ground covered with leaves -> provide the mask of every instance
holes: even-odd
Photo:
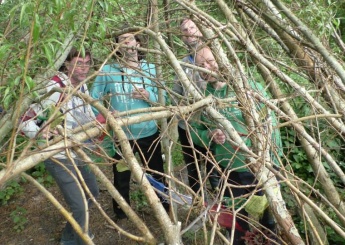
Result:
[[[0,230],[1,244],[12,245],[30,244],[41,245],[51,244],[54,245],[59,243],[61,232],[65,225],[65,221],[63,217],[53,205],[36,189],[27,183],[23,185],[23,193],[17,195],[6,205],[0,206]],[[114,244],[136,244],[120,234],[108,225],[104,219],[99,213],[95,207],[92,207],[90,214],[90,226],[95,236],[94,240],[95,244],[107,245]],[[113,218],[111,199],[107,191],[102,190],[98,200],[106,213]],[[125,230],[133,232],[134,228],[128,220],[121,220],[118,224]],[[62,202],[62,197],[59,190],[55,184],[47,189]],[[146,221],[154,218],[149,215],[145,215],[144,210],[142,213]],[[17,226],[20,222],[24,223],[24,219],[28,219],[22,227]],[[14,220],[16,217],[18,220],[17,225]]]
[[[66,222],[63,217],[59,212],[43,195],[38,189],[26,182],[21,184],[22,191],[11,198],[5,205],[0,206],[0,243],[8,245],[55,245],[59,244],[61,232]],[[94,243],[99,245],[124,244],[128,245],[140,243],[133,241],[121,234],[109,225],[100,214],[96,208],[92,206],[90,214],[90,225],[92,232],[95,236]],[[138,213],[149,227],[159,243],[164,243],[163,234],[149,206],[145,203],[145,199],[137,184],[131,183],[131,192],[132,206]],[[112,204],[110,194],[100,185],[101,191],[98,200],[105,212],[112,218],[114,217],[112,209]],[[134,226],[128,219],[117,221],[117,224],[125,230],[139,235]],[[197,234],[191,233],[185,236],[185,244],[201,244]],[[47,189],[64,205],[63,199],[57,186],[54,183]],[[112,173],[109,168],[106,173],[111,180]],[[181,170],[177,170],[179,175],[181,175]],[[183,212],[188,212],[184,209]],[[183,226],[187,225],[184,222]]]

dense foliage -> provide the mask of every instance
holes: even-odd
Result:
[[[92,49],[95,63],[87,83],[91,85],[94,77],[102,64],[107,63],[112,59],[111,54],[117,47],[112,36],[120,31],[123,24],[128,23],[144,36],[148,47],[147,58],[156,64],[162,73],[158,79],[165,82],[165,89],[170,96],[175,77],[183,78],[175,62],[188,52],[180,38],[179,23],[183,17],[188,16],[195,20],[204,34],[205,40],[229,64],[222,64],[229,69],[224,71],[223,77],[235,77],[239,81],[255,80],[264,85],[272,98],[266,105],[279,116],[284,152],[280,173],[260,166],[258,171],[277,175],[281,186],[282,198],[278,205],[273,197],[269,197],[270,184],[262,186],[267,192],[271,208],[287,205],[289,214],[296,215],[291,224],[289,217],[281,219],[276,215],[283,239],[289,244],[297,244],[300,238],[297,234],[294,241],[288,234],[287,225],[296,226],[302,239],[313,244],[326,244],[319,241],[326,237],[329,244],[340,244],[345,238],[345,208],[344,204],[345,162],[343,151],[345,126],[343,122],[345,118],[345,71],[343,62],[345,49],[345,3],[318,0],[300,1],[259,1],[255,0],[243,1],[190,1],[178,0],[174,1],[116,0],[88,1],[7,0],[0,2],[0,58],[2,65],[0,69],[0,128],[1,139],[0,156],[0,203],[4,206],[14,193],[20,192],[18,175],[27,170],[44,185],[50,185],[52,181],[40,164],[42,159],[29,158],[40,151],[35,143],[20,136],[17,126],[21,116],[33,101],[39,101],[47,79],[61,66],[68,50],[73,45],[81,49]],[[175,152],[163,144],[167,160],[172,153],[175,166],[182,163],[178,145]],[[312,215],[303,208],[308,205],[318,214],[315,223],[306,218]],[[177,145],[176,136],[162,135]],[[138,193],[135,197],[144,201],[143,193]],[[18,219],[18,230],[25,228]],[[100,157],[106,162],[108,156]],[[167,119],[174,118],[174,114]]]

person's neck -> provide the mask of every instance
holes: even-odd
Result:
[[[70,78],[69,79],[72,86],[73,87],[77,87],[78,86],[78,82],[74,80],[71,76],[69,76]]]
[[[194,52],[193,53],[197,51],[198,47],[200,47],[202,43],[203,42],[199,40],[199,41],[192,45],[189,45],[190,51]]]
[[[140,64],[138,57],[139,56],[135,56],[131,57],[125,57],[125,66],[129,68],[138,68]]]
[[[75,88],[79,86],[79,82],[73,81],[71,81],[72,88],[73,87]]]

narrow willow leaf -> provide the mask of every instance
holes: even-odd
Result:
[[[37,91],[33,91],[33,93],[32,94],[34,98],[38,98],[39,96],[38,92]]]
[[[52,61],[52,55],[51,50],[47,45],[43,45],[44,52],[46,60],[47,59],[49,63],[50,65]]]
[[[4,98],[3,103],[5,110],[8,110],[13,100],[13,94],[12,96],[10,87],[7,87],[5,91],[5,95]]]
[[[8,96],[10,91],[10,87],[7,87],[5,90],[4,95],[3,93],[3,98],[7,97]]]
[[[0,48],[0,60],[5,60],[5,56],[10,54],[11,46],[10,44],[4,44],[6,45],[1,45]]]
[[[7,96],[4,100],[4,104],[3,102],[5,110],[8,110],[11,104],[12,100],[12,96]]]
[[[19,76],[15,78],[14,83],[15,86],[19,85],[21,78],[21,76]]]
[[[20,25],[24,24],[23,23],[23,19],[26,14],[27,14],[26,11],[29,4],[30,3],[27,3],[23,5],[21,10],[20,17]]]
[[[38,15],[39,14],[35,14],[35,21],[33,29],[33,42],[35,42],[39,39],[40,31],[40,19]]]
[[[28,76],[25,77],[25,82],[27,86],[30,91],[33,89],[35,84],[32,78]]]

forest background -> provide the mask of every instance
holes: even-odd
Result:
[[[134,27],[130,30],[145,36],[148,46],[146,50],[148,59],[157,65],[157,81],[163,81],[160,88],[173,95],[171,88],[176,76],[184,84],[190,84],[178,61],[187,53],[187,47],[182,43],[178,27],[182,18],[188,16],[197,23],[209,45],[217,55],[217,61],[222,69],[222,76],[236,81],[236,86],[242,86],[252,79],[263,84],[272,98],[266,101],[257,94],[245,107],[253,113],[253,117],[246,119],[248,127],[252,129],[252,140],[258,143],[251,149],[245,149],[251,152],[252,171],[257,174],[279,228],[279,238],[283,244],[345,244],[345,208],[344,201],[345,167],[343,150],[345,126],[345,73],[343,56],[345,49],[345,3],[337,1],[308,0],[302,1],[279,0],[247,1],[217,0],[213,1],[157,0],[50,1],[42,0],[16,1],[2,0],[0,6],[0,105],[1,109],[0,124],[0,207],[3,217],[1,240],[13,236],[14,232],[26,233],[33,221],[28,216],[29,208],[17,200],[32,200],[28,195],[36,188],[62,219],[71,219],[70,215],[59,206],[60,197],[53,187],[53,180],[45,171],[42,161],[57,152],[72,147],[87,159],[86,151],[80,142],[113,131],[121,139],[120,123],[110,118],[107,130],[93,127],[79,129],[71,135],[61,137],[43,146],[22,136],[17,127],[19,120],[30,104],[41,99],[45,85],[62,64],[71,46],[92,50],[94,57],[93,71],[86,82],[90,85],[102,65],[112,61],[112,55],[119,46],[113,42],[114,35],[121,33],[120,28],[125,21]],[[130,235],[111,220],[102,203],[97,205],[98,221],[112,227],[113,234],[119,233],[130,241],[152,244],[163,241],[167,244],[212,244],[229,243],[221,228],[207,216],[203,223],[203,229],[194,232],[190,225],[207,211],[203,205],[181,211],[181,205],[175,205],[175,211],[168,217],[155,198],[154,192],[147,181],[142,179],[143,171],[134,155],[129,153],[125,157],[133,174],[134,181],[138,186],[131,198],[136,199],[136,213],[142,205],[152,214],[152,218],[135,217],[127,222],[127,232],[137,231]],[[194,94],[195,101],[190,107],[165,105],[155,108],[147,117],[135,118],[143,121],[153,119],[159,120],[162,134],[162,144],[165,155],[167,173],[170,177],[169,186],[186,194],[192,194],[176,175],[176,170],[185,171],[175,130],[177,115],[184,117],[200,110],[205,110],[211,115],[216,115],[214,100]],[[258,112],[253,101],[263,103],[277,115],[282,136],[284,154],[279,172],[269,164],[259,164],[270,160],[265,156],[266,146],[270,139],[259,134]],[[91,169],[95,172],[108,197],[120,198],[111,184],[111,176],[108,172],[111,164],[111,153],[100,150],[94,153]],[[83,98],[98,107],[103,114],[107,116],[107,108],[95,103],[89,98]],[[241,140],[229,131],[230,138],[241,146]],[[237,95],[239,100],[245,100],[246,94],[239,91]],[[227,129],[231,128],[230,122],[219,122]],[[97,240],[97,244],[112,244],[107,241]],[[219,195],[214,201],[220,203],[224,199]],[[104,234],[103,226],[99,225],[99,234]],[[36,206],[35,214],[43,215]],[[17,241],[8,244],[21,244]],[[85,238],[92,245],[91,239]],[[275,187],[280,186],[278,193]]]

